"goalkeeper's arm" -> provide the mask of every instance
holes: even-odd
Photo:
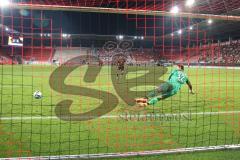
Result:
[[[190,91],[191,94],[194,94],[192,87],[192,85],[190,81],[188,79],[187,82],[186,82]]]

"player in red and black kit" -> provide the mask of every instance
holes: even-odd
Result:
[[[100,58],[99,61],[99,66],[103,66],[103,62]]]
[[[124,68],[126,60],[123,56],[121,56],[117,59],[116,63],[117,67],[117,79],[119,79],[119,76],[124,74]]]

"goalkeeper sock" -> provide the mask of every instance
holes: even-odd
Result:
[[[157,95],[157,91],[155,90],[153,91],[152,91],[146,96],[149,98],[156,97]]]
[[[160,100],[156,97],[151,99],[148,101],[149,106],[150,105],[154,105]]]

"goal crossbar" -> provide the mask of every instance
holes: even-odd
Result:
[[[178,17],[190,18],[209,19],[223,20],[234,21],[240,21],[240,16],[226,15],[225,15],[203,14],[199,13],[181,12],[174,14],[170,12],[166,11],[145,10],[137,9],[133,9],[115,8],[111,8],[95,7],[75,6],[52,5],[34,4],[18,4],[15,3],[11,4],[11,7],[17,9],[22,9],[41,10],[45,10],[64,11],[68,11],[83,12],[102,13],[122,14],[137,15],[157,16]]]

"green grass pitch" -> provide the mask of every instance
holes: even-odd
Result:
[[[71,155],[103,153],[131,152],[183,148],[190,147],[213,146],[235,144],[240,144],[240,90],[240,70],[236,69],[228,69],[194,68],[190,67],[185,69],[193,85],[196,95],[190,95],[185,85],[178,94],[160,102],[154,107],[150,106],[143,110],[125,110],[130,107],[118,97],[119,101],[118,106],[112,111],[104,115],[104,117],[88,121],[64,121],[57,118],[55,114],[55,108],[57,103],[62,100],[67,99],[74,100],[71,109],[71,113],[81,113],[89,111],[95,108],[102,103],[99,99],[89,97],[63,94],[52,90],[49,85],[49,77],[56,67],[50,66],[33,66],[19,65],[9,66],[0,66],[0,113],[1,118],[0,125],[0,157],[15,157],[38,156],[61,155]],[[88,67],[84,66],[73,71],[65,81],[66,84],[70,84],[76,86],[82,86],[112,93],[117,96],[117,94],[112,84],[111,75],[111,67],[104,66],[102,69],[95,82],[91,83],[84,82],[83,77]],[[138,67],[146,71],[130,72],[126,75],[127,79],[132,79],[145,74],[150,70],[158,71],[161,67]],[[156,119],[145,119],[141,117],[124,118],[120,116],[125,114],[140,115],[148,114],[157,115],[163,115],[163,117]],[[132,88],[130,90],[147,91],[153,89],[154,86],[145,85]],[[39,100],[33,98],[32,93],[39,89],[43,94],[43,98]],[[159,79],[166,80],[172,68],[168,68],[168,72]],[[223,157],[228,155],[227,152],[219,152]],[[168,159],[175,159],[169,155]],[[186,160],[189,156],[182,156]],[[194,154],[190,154],[193,156],[188,159],[193,159]],[[196,158],[200,154],[196,154]],[[179,155],[171,155],[176,157]],[[165,160],[167,156],[163,156]],[[159,84],[156,82],[155,86]]]

